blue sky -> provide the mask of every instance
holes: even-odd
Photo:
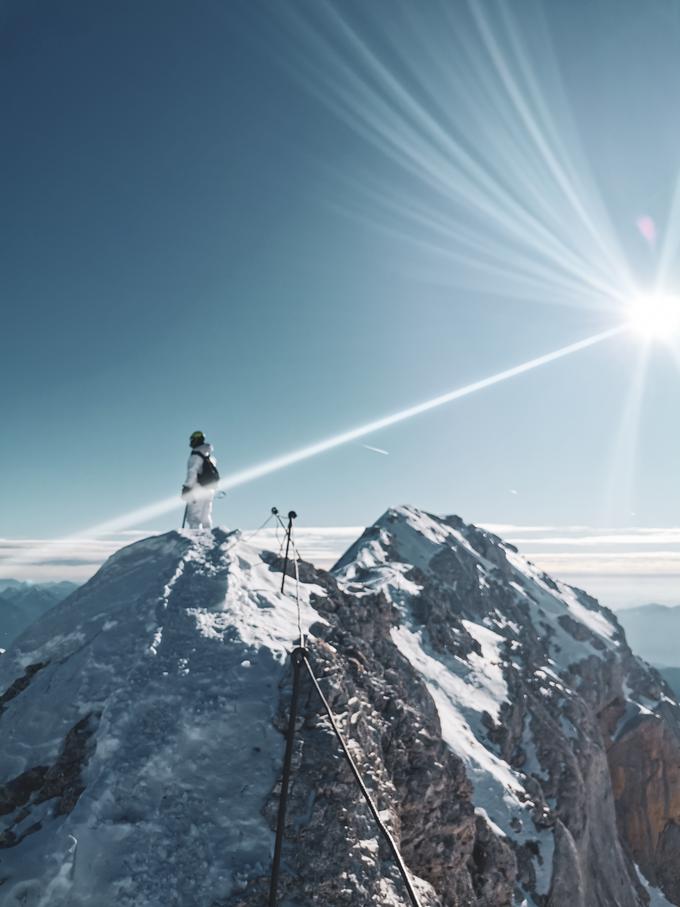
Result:
[[[671,2],[479,4],[484,18],[476,21],[466,3],[360,2],[106,2],[11,0],[0,8],[0,87],[4,116],[0,221],[3,419],[1,537],[37,539],[68,535],[172,494],[181,486],[188,434],[200,426],[215,445],[223,473],[235,471],[588,337],[621,321],[620,303],[593,291],[586,281],[621,277],[604,259],[608,245],[642,285],[649,281],[666,246],[672,275],[680,118],[678,97],[680,24]],[[233,490],[217,506],[218,520],[233,526],[257,526],[271,505],[296,508],[307,526],[357,526],[373,521],[388,505],[405,502],[475,521],[517,525],[678,526],[679,401],[677,360],[664,346],[652,350],[638,408],[629,406],[641,344],[625,335],[365,439],[389,457],[354,443]],[[520,113],[525,102],[594,228],[590,233]],[[642,214],[654,219],[660,238],[653,248],[635,226]],[[148,525],[160,530],[177,524],[179,508]],[[535,223],[547,225],[546,243],[536,239]]]

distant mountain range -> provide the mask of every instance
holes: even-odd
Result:
[[[76,584],[67,581],[59,582],[36,584],[3,578],[0,582],[0,649],[6,649],[12,641],[32,623],[51,608],[63,600],[77,588]]]
[[[668,606],[657,604],[650,604],[617,612],[617,618],[624,628],[629,644],[634,651],[651,664],[657,667],[676,694],[680,696],[680,606]]]

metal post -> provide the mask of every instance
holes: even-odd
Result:
[[[271,876],[268,907],[277,907],[277,892],[285,826],[285,821],[293,751],[297,714],[297,707],[299,695],[301,667],[306,655],[304,648],[299,647],[293,650],[291,657],[293,664],[293,687],[287,735],[277,821],[275,845]]]
[[[284,559],[283,574],[281,588],[281,592],[284,593],[285,582],[289,557],[289,552],[291,540],[291,536],[293,521],[297,516],[296,512],[291,510],[288,514],[287,538],[285,555]]]

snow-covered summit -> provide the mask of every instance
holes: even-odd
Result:
[[[172,532],[130,545],[111,558],[92,580],[23,634],[0,660],[0,901],[9,907],[261,907],[266,898],[290,689],[289,653],[298,639],[298,604],[312,664],[375,799],[409,867],[424,907],[646,907],[649,888],[657,905],[680,902],[680,888],[672,874],[675,820],[680,810],[672,794],[680,755],[678,709],[660,678],[632,655],[614,616],[584,593],[549,579],[500,539],[455,517],[438,518],[411,508],[394,508],[369,527],[330,574],[299,562],[300,585],[291,577],[281,594],[281,560],[231,533]],[[404,907],[409,903],[390,853],[385,849],[307,680],[303,685],[281,884],[281,907]]]
[[[0,809],[6,829],[0,835],[0,898],[5,905],[209,904],[232,891],[235,875],[266,867],[260,861],[269,854],[271,831],[260,813],[263,799],[276,782],[282,739],[273,724],[284,661],[296,635],[296,609],[292,599],[279,592],[281,574],[272,572],[256,550],[217,529],[211,534],[170,533],[133,544],[114,555],[92,580],[22,636],[0,661],[0,780]],[[310,586],[301,585],[304,620],[319,620],[309,605]]]
[[[613,614],[584,592],[552,579],[519,554],[516,548],[493,534],[452,516],[439,518],[411,507],[389,509],[348,551],[335,566],[334,573],[348,587],[360,593],[362,589],[380,589],[397,602],[407,593],[417,592],[412,580],[406,579],[406,574],[413,577],[421,573],[440,578],[445,584],[450,578],[453,591],[458,592],[462,609],[472,617],[483,617],[488,625],[507,626],[507,590],[511,589],[516,601],[525,603],[533,609],[532,619],[539,620],[564,664],[571,653],[577,661],[588,655],[579,638],[577,648],[564,638],[573,620],[581,626],[576,635],[587,634],[589,641],[596,651],[617,646],[623,641],[623,634]],[[495,607],[494,589],[502,593],[503,609]]]

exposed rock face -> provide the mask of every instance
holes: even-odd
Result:
[[[628,853],[632,854],[652,883],[662,886],[671,900],[680,904],[680,897],[668,876],[674,861],[666,862],[665,875],[658,871],[659,843],[665,823],[654,840],[655,856],[645,860],[625,817],[633,814],[636,795],[638,816],[655,815],[662,790],[639,792],[639,781],[655,762],[642,756],[625,781],[612,783],[610,769],[641,712],[654,711],[650,721],[664,729],[663,777],[669,783],[679,759],[673,755],[678,726],[678,709],[659,676],[632,656],[614,616],[586,594],[549,579],[518,556],[514,547],[454,517],[442,520],[402,507],[383,516],[342,559],[335,572],[344,588],[361,597],[362,589],[381,590],[399,611],[403,627],[393,631],[393,638],[425,679],[444,723],[453,726],[448,745],[462,756],[474,786],[473,799],[503,831],[516,852],[519,897],[551,907],[646,904],[647,896]],[[460,675],[468,688],[441,688],[441,670]],[[680,814],[666,796],[667,817]],[[474,698],[469,688],[494,694]],[[499,669],[495,679],[488,676],[492,665]]]
[[[433,886],[422,890],[423,905],[498,907],[512,904],[517,862],[509,845],[493,833],[483,818],[475,816],[470,787],[462,761],[442,741],[438,712],[421,679],[392,642],[390,632],[399,615],[381,594],[366,597],[358,608],[356,598],[342,593],[331,576],[306,570],[305,579],[320,582],[325,594],[311,597],[315,608],[328,621],[312,625],[314,668],[332,708],[351,737],[353,749],[359,755],[366,782],[377,795],[379,809],[388,816],[390,826],[413,873]],[[336,739],[320,714],[320,704],[309,681],[303,685],[303,722],[300,730],[289,816],[286,865],[295,871],[288,873],[280,888],[294,903],[347,905],[362,904],[408,903],[402,883],[345,762],[340,758]],[[261,905],[263,885],[256,885],[247,895],[236,898],[236,905]],[[291,693],[285,686],[280,704],[279,726],[283,732]],[[309,872],[309,853],[316,851],[315,871]],[[269,814],[274,819],[277,798],[269,801]],[[338,876],[338,855],[344,853],[343,869]]]
[[[621,831],[634,858],[647,878],[665,891],[673,903],[680,903],[680,763],[680,741],[675,713],[663,715],[669,708],[661,707],[656,714],[640,716],[622,728],[608,752],[614,792]]]
[[[27,836],[40,830],[43,824],[39,821],[26,825],[26,821],[31,815],[31,807],[54,800],[53,816],[67,815],[72,811],[85,787],[83,779],[83,770],[92,751],[92,738],[99,715],[87,714],[66,735],[61,752],[52,766],[33,766],[0,786],[0,814],[9,817],[5,830],[0,835],[0,848],[16,846]],[[23,825],[21,831],[16,830]]]
[[[540,573],[501,540],[454,517],[439,519],[407,507],[389,511],[354,544],[330,574],[300,562],[300,608],[311,664],[368,786],[403,855],[424,907],[634,907],[680,904],[680,756],[678,708],[659,676],[633,656],[613,615],[586,595]],[[112,558],[94,579],[22,636],[0,663],[0,883],[4,907],[162,907],[260,907],[266,901],[291,687],[290,657],[297,630],[294,582],[280,595],[281,562],[216,529],[212,534],[173,533],[135,544]],[[280,887],[280,907],[405,907],[410,903],[392,856],[378,833],[308,677],[303,673]]]

